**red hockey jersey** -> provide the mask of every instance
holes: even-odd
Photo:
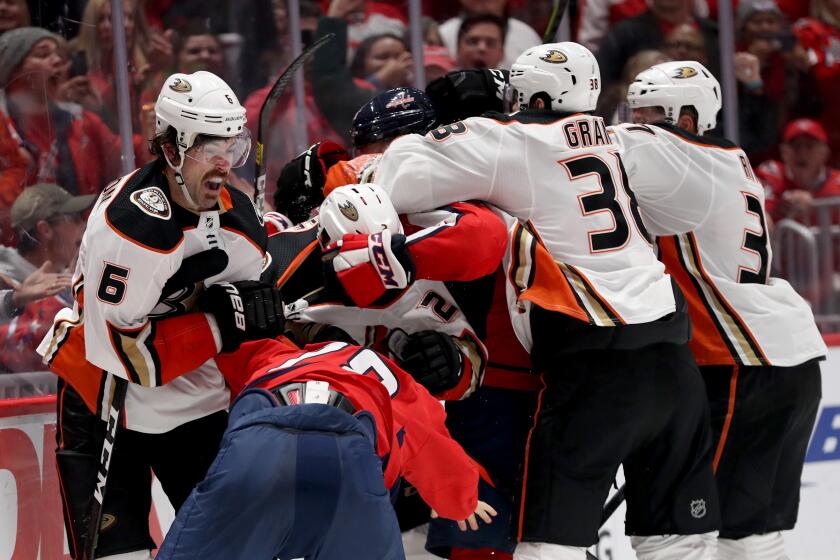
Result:
[[[329,382],[331,388],[346,396],[358,411],[365,410],[373,415],[376,425],[376,451],[383,461],[385,486],[391,488],[401,475],[417,489],[424,500],[443,517],[458,520],[464,519],[474,512],[477,502],[479,467],[450,436],[444,424],[445,412],[441,404],[394,363],[369,349],[340,342],[312,345],[299,350],[276,339],[244,343],[236,352],[218,355],[216,361],[234,396],[249,387],[271,388],[287,383],[313,380]]]

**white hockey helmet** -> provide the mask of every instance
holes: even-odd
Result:
[[[539,45],[528,49],[517,58],[510,71],[510,84],[517,92],[520,108],[527,108],[532,96],[538,93],[545,93],[551,100],[550,109],[571,112],[581,112],[592,111],[596,108],[601,86],[599,66],[593,54],[585,46],[572,42],[562,42]]]
[[[399,216],[386,192],[377,185],[369,183],[346,185],[333,189],[319,207],[319,222],[318,237],[323,247],[339,240],[345,234],[351,233],[364,234],[372,234],[386,229],[395,234],[403,232]]]
[[[236,138],[237,142],[223,150],[211,150],[217,155],[221,154],[230,161],[231,167],[238,167],[245,163],[250,149],[250,135],[246,126],[246,112],[231,89],[221,78],[207,71],[199,71],[192,74],[177,73],[168,77],[162,87],[155,106],[156,124],[156,134],[163,134],[171,126],[176,130],[176,140],[180,156],[180,164],[174,165],[167,156],[167,162],[176,172],[176,178],[189,202],[193,202],[184,188],[180,172],[186,153],[195,143],[199,135],[221,138]]]
[[[685,106],[693,106],[698,115],[697,129],[699,135],[715,127],[717,114],[722,106],[720,83],[705,66],[695,61],[672,61],[658,64],[638,74],[628,90],[627,101],[630,108],[655,107],[662,107],[665,113],[665,121],[676,125],[681,108]]]

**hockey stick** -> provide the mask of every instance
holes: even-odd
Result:
[[[547,26],[543,36],[542,43],[551,43],[555,41],[555,36],[566,10],[569,0],[556,0]]]
[[[256,154],[255,194],[254,202],[260,216],[263,212],[265,196],[266,166],[264,149],[265,141],[265,135],[268,129],[268,122],[275,109],[277,102],[296,72],[311,58],[318,49],[334,38],[334,34],[330,33],[320,38],[311,44],[296,57],[274,83],[260,110],[258,126]]]
[[[625,499],[625,489],[626,485],[623,484],[611,498],[607,502],[604,507],[602,512],[601,525],[603,526],[615,512]]]
[[[124,405],[129,381],[113,375],[114,391],[110,404],[106,430],[102,448],[96,482],[88,516],[88,524],[82,557],[82,560],[94,560],[103,512],[104,501],[111,458],[113,454],[117,429],[122,420]]]

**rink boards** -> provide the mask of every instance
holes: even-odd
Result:
[[[0,560],[57,560],[70,559],[65,542],[54,456],[55,438],[55,396],[26,399],[0,400]],[[823,382],[823,398],[815,429],[809,447],[803,478],[799,522],[796,529],[786,534],[789,557],[798,560],[840,560],[840,533],[837,528],[840,517],[840,374],[840,336],[830,341],[829,359],[822,364]],[[627,539],[623,534],[623,505],[602,529],[597,554],[603,560],[629,560],[634,558]],[[150,517],[153,536],[158,543],[173,517],[172,509],[157,483],[155,487],[155,506]],[[410,558],[435,558],[422,554]]]

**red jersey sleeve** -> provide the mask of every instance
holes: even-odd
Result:
[[[392,406],[394,421],[405,430],[401,451],[402,475],[417,489],[424,501],[432,507],[441,517],[457,520],[463,520],[475,511],[478,497],[479,467],[449,434],[445,426],[445,411],[440,403],[390,360],[386,360],[399,379],[400,391],[393,397]]]
[[[463,203],[459,202],[433,211],[401,216],[408,235],[407,244],[416,265],[416,278],[446,281],[470,281],[492,273],[501,263],[507,241],[507,229],[501,219],[482,203]]]

